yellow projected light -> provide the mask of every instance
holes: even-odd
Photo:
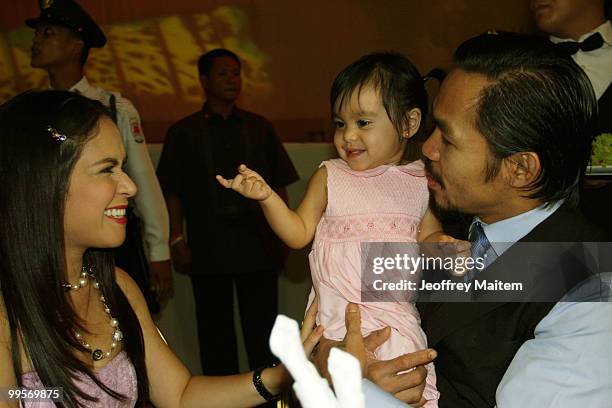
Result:
[[[243,94],[248,95],[268,95],[272,87],[264,67],[268,57],[259,49],[250,36],[248,15],[240,8],[232,6],[221,6],[210,12],[187,15],[176,15],[112,25],[103,27],[109,41],[103,49],[92,49],[86,67],[86,75],[93,84],[103,88],[141,97],[169,97],[180,103],[199,104],[202,100],[197,68],[197,59],[204,52],[221,46],[237,53],[242,60],[243,82]],[[0,36],[0,101],[4,101],[24,90],[34,88],[43,88],[47,86],[47,77],[44,70],[30,68],[30,49],[32,44],[33,30],[23,27]]]

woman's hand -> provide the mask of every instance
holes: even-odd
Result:
[[[303,321],[300,334],[306,356],[309,358],[314,348],[318,343],[322,336],[324,327],[316,325],[316,317],[318,310],[318,298],[316,295],[313,301],[306,313]]]
[[[318,343],[323,333],[323,326],[316,326],[316,317],[318,309],[318,299],[316,295],[305,315],[300,332],[300,335],[303,345],[305,353],[308,359],[314,348]],[[282,363],[276,367],[265,369],[262,373],[262,380],[266,388],[273,394],[279,394],[291,381],[291,376]]]

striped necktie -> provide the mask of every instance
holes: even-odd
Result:
[[[483,258],[485,268],[495,260],[496,256],[491,244],[487,238],[481,223],[477,220],[472,226],[469,233],[468,239],[471,244],[470,250],[472,259]],[[466,280],[469,281],[473,280],[480,271],[479,269],[475,267],[466,274]]]

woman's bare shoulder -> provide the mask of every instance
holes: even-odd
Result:
[[[134,311],[138,314],[144,310],[148,310],[147,307],[146,302],[140,290],[140,289],[136,283],[127,272],[117,266],[115,269],[116,280],[117,284],[124,294],[128,300]]]

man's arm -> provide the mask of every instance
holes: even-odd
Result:
[[[518,351],[506,372],[496,391],[496,400],[498,408],[531,407],[545,408],[595,407],[610,406],[612,399],[612,354],[609,349],[612,342],[612,302],[559,302],[540,322],[535,330],[535,338],[524,343]]]
[[[436,351],[432,349],[427,349],[403,355],[391,360],[383,361],[378,361],[372,358],[374,351],[387,340],[390,334],[389,328],[384,329],[374,332],[364,339],[361,335],[361,323],[359,309],[357,305],[349,303],[346,310],[346,319],[347,334],[343,342],[336,342],[326,339],[322,339],[312,361],[321,372],[327,375],[327,358],[331,347],[340,347],[357,358],[361,363],[363,375],[374,384],[364,384],[364,393],[369,406],[398,406],[396,405],[379,405],[371,401],[376,401],[382,404],[383,400],[394,401],[394,399],[387,398],[392,396],[415,407],[421,407],[426,401],[422,398],[427,372],[424,366],[434,360],[437,355]],[[388,394],[381,398],[381,390]]]

